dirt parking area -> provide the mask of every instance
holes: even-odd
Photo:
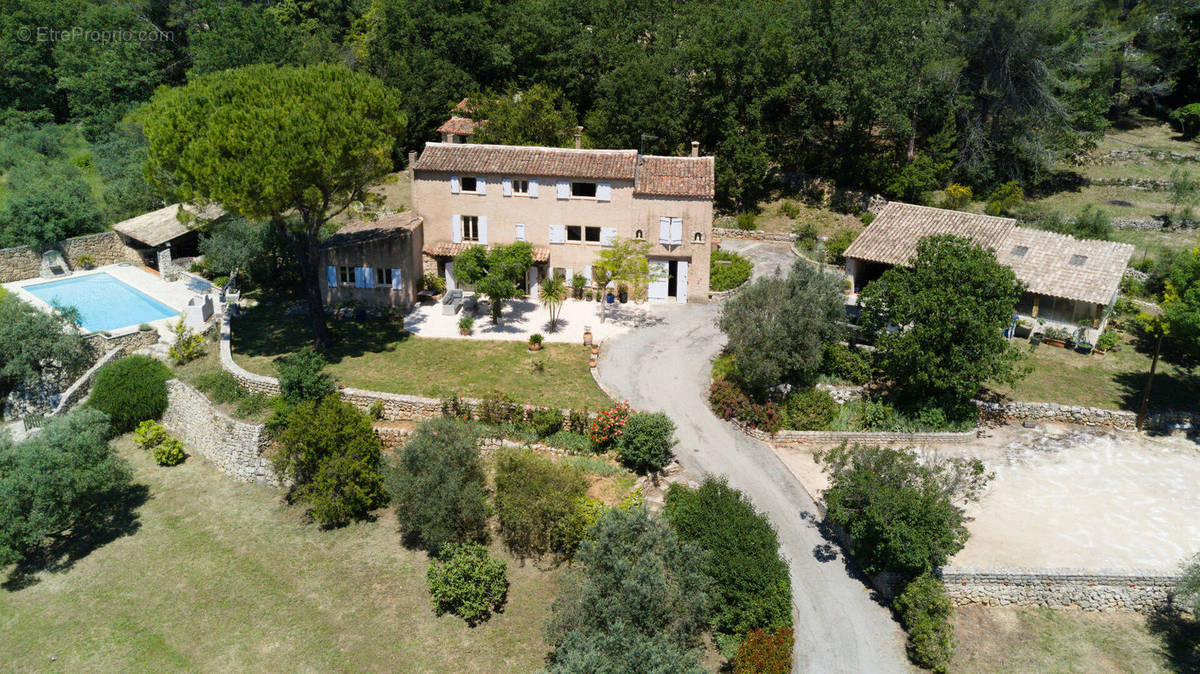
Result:
[[[966,445],[929,447],[923,450],[946,456],[976,456],[996,475],[979,502],[967,506],[971,539],[951,563],[963,566],[1002,566],[1175,569],[1183,559],[1200,550],[1200,445],[1180,437],[1162,438],[1069,426],[1047,425],[1030,430],[1014,424],[989,429],[983,438]],[[808,452],[780,452],[780,457],[815,497],[828,483]]]

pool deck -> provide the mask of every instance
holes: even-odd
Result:
[[[38,277],[9,283],[0,284],[6,290],[12,292],[24,301],[50,312],[52,307],[26,290],[26,286],[105,273],[173,309],[182,312],[191,300],[203,296],[187,287],[188,275],[181,275],[180,280],[169,282],[162,279],[157,273],[137,265],[108,265],[91,270],[74,272],[70,274],[49,278]],[[177,316],[147,322],[164,337],[169,334],[168,324],[178,320]],[[119,335],[138,330],[138,324],[108,331],[111,335]]]

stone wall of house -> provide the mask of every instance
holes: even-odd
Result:
[[[168,407],[162,418],[163,425],[183,442],[187,448],[203,456],[212,462],[223,472],[241,482],[251,482],[275,486],[280,483],[269,460],[262,455],[268,439],[264,424],[253,424],[232,419],[215,408],[206,396],[185,383],[175,379],[167,381]]]
[[[951,599],[956,605],[1025,606],[1060,608],[1071,607],[1089,611],[1129,610],[1147,613],[1164,604],[1182,576],[1175,572],[1131,569],[1116,570],[1063,568],[976,568],[947,566],[940,568],[938,572]]]
[[[119,234],[114,231],[107,231],[100,233],[71,238],[59,242],[57,246],[62,252],[68,263],[73,269],[78,267],[77,261],[82,256],[87,255],[94,259],[94,266],[123,263],[142,264],[141,256],[137,251],[123,243]]]
[[[0,249],[0,283],[11,282],[38,277],[40,273],[41,256],[33,249],[27,246]]]

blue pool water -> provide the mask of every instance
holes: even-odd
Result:
[[[179,312],[148,296],[108,274],[103,272],[84,276],[26,286],[23,288],[49,305],[74,306],[80,311],[82,327],[90,332],[114,330],[164,318],[175,317]]]

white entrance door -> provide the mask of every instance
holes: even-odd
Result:
[[[676,289],[677,303],[682,304],[687,303],[688,291],[688,261],[681,260],[677,264]]]
[[[456,289],[456,285],[453,273],[453,267],[454,265],[452,261],[447,261],[445,264],[445,278],[447,291]]]
[[[537,267],[530,267],[527,271],[526,281],[529,298],[536,300],[539,298],[539,273]]]
[[[669,263],[665,260],[649,260],[649,265],[651,276],[657,279],[650,282],[648,288],[648,300],[666,300],[668,296],[668,283]]]

